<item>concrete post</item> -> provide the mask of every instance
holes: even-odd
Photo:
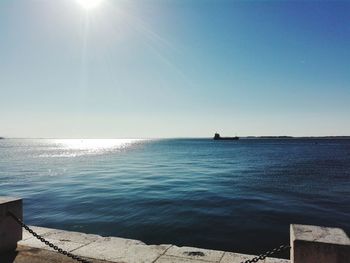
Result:
[[[342,229],[316,226],[291,224],[290,229],[291,257],[291,263],[350,263],[350,239]]]
[[[17,246],[17,242],[22,239],[22,229],[20,225],[12,218],[7,215],[7,212],[10,211],[19,218],[22,219],[23,217],[22,203],[22,199],[17,198],[7,197],[0,196],[0,253],[11,250],[15,250]]]

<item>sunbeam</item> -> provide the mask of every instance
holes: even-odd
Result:
[[[90,10],[98,7],[103,1],[104,0],[76,0],[82,7],[88,10]]]

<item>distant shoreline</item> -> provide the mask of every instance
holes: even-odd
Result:
[[[162,137],[155,138],[157,137],[151,138],[44,138],[26,137],[28,138],[22,137],[0,137],[0,140],[15,139],[33,139],[54,140],[108,140],[129,139],[139,139],[143,140],[144,139],[149,140],[149,139],[153,140],[166,139],[212,139],[212,137],[166,137],[160,138]],[[350,136],[241,136],[238,138],[243,139],[350,139]]]
[[[350,139],[350,136],[299,136],[301,137],[295,136],[248,136],[244,137],[240,137],[243,139]]]

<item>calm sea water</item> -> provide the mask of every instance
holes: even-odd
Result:
[[[0,194],[24,197],[24,217],[28,224],[113,236],[138,239],[150,244],[168,243],[256,254],[284,243],[289,244],[289,223],[299,223],[343,227],[349,234],[350,228],[350,140],[316,140],[296,139],[290,140],[256,139],[225,142],[206,139],[130,140],[0,140]]]

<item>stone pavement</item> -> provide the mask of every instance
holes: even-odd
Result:
[[[49,241],[58,246],[74,254],[88,259],[95,263],[109,262],[130,263],[205,263],[213,262],[220,263],[238,263],[254,257],[254,255],[250,255],[189,247],[179,247],[170,244],[160,245],[147,245],[141,241],[114,237],[103,237],[96,235],[32,226],[32,229]],[[18,244],[17,251],[0,259],[0,263],[20,263],[29,262],[33,263],[52,262],[77,262],[55,252],[50,248],[35,238],[25,230],[23,232],[23,239]],[[290,263],[290,261],[283,259],[268,258],[258,262],[271,263]]]
[[[78,262],[58,253],[43,249],[35,248],[24,246],[19,245],[16,250],[17,251],[1,254],[0,255],[0,262],[3,263],[59,263],[76,263]],[[94,260],[88,259],[93,263],[108,263],[110,262],[99,260]]]

